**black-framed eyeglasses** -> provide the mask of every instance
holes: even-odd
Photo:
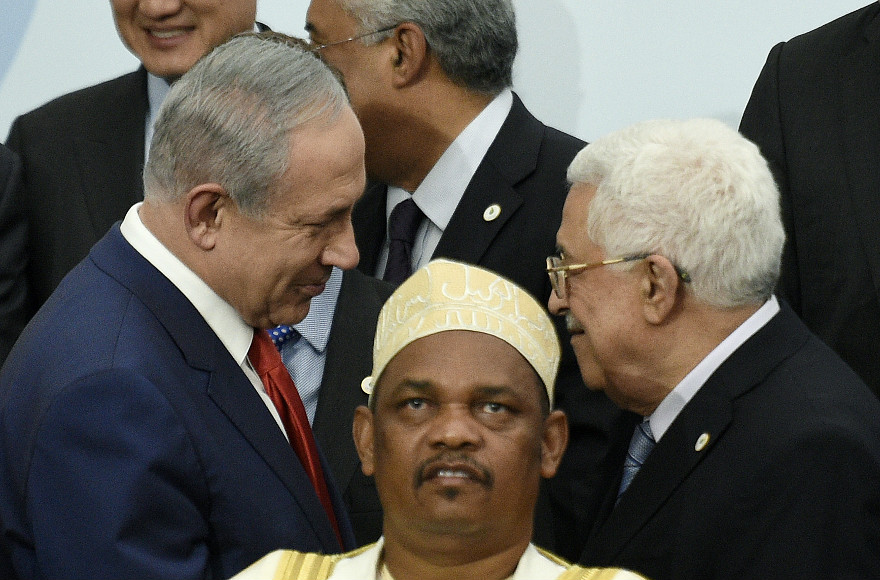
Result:
[[[329,47],[339,45],[378,34],[388,32],[395,29],[398,25],[394,25],[370,32],[357,35],[341,40],[331,42],[311,47],[312,52],[317,52]]]
[[[609,259],[591,263],[563,265],[563,256],[557,255],[547,257],[546,261],[547,267],[547,272],[550,279],[553,290],[559,299],[564,300],[567,298],[567,278],[571,275],[584,271],[608,265],[640,260],[645,259],[653,254],[647,253]],[[676,266],[676,271],[683,282],[690,282],[690,277],[688,273]]]

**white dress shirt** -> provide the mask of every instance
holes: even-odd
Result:
[[[387,226],[391,212],[398,203],[411,196],[427,219],[423,220],[417,232],[412,254],[414,271],[429,262],[445,230],[467,187],[510,112],[513,102],[513,94],[508,88],[495,97],[489,104],[457,137],[440,158],[416,190],[412,193],[395,186],[388,186],[386,210],[386,236],[377,262],[376,276],[381,278],[387,264],[389,244]]]

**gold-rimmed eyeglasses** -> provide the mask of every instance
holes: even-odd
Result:
[[[312,52],[317,52],[329,47],[339,45],[378,34],[388,32],[395,29],[398,25],[394,25],[377,30],[353,36],[345,39],[314,46],[311,48]]]
[[[564,256],[558,255],[550,256],[546,258],[547,272],[550,279],[553,290],[561,301],[567,299],[567,280],[569,276],[587,270],[609,265],[645,259],[653,254],[647,253],[609,259],[591,263],[563,265]],[[676,270],[680,279],[685,282],[689,282],[690,278],[689,274],[677,266],[675,266]]]

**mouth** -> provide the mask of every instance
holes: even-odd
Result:
[[[145,29],[148,36],[154,40],[160,42],[166,42],[175,41],[183,38],[190,34],[194,29],[190,27],[181,27],[183,28],[163,29],[164,30],[156,29],[150,29],[152,28]]]
[[[584,329],[578,320],[574,317],[570,311],[565,313],[565,319],[567,331],[572,335],[584,334]]]
[[[476,484],[490,489],[494,483],[494,478],[489,470],[468,456],[459,455],[452,456],[447,455],[426,460],[417,471],[415,484],[417,488],[427,483],[434,483],[444,486],[459,486],[467,484]]]

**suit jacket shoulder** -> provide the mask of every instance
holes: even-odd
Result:
[[[581,562],[626,567],[652,578],[696,577],[735,578],[758,576],[811,578],[838,577],[873,577],[880,568],[880,558],[869,545],[880,526],[854,506],[880,502],[880,490],[867,482],[880,477],[880,404],[864,383],[784,305],[782,311],[731,355],[706,382],[669,427],[615,506],[620,471],[606,483],[606,499],[600,518],[589,539]],[[633,427],[622,426],[616,433],[619,471]]]
[[[17,155],[0,143],[0,367],[27,321],[29,309],[25,271],[27,260],[27,225],[23,208],[21,176],[21,164]]]
[[[29,249],[27,273],[31,296],[29,317],[45,301],[63,277],[82,259],[113,223],[122,218],[129,207],[143,198],[142,175],[145,144],[145,125],[148,108],[146,71],[142,68],[118,78],[64,95],[16,119],[11,127],[7,145],[21,156],[23,166],[24,210],[29,226]]]

